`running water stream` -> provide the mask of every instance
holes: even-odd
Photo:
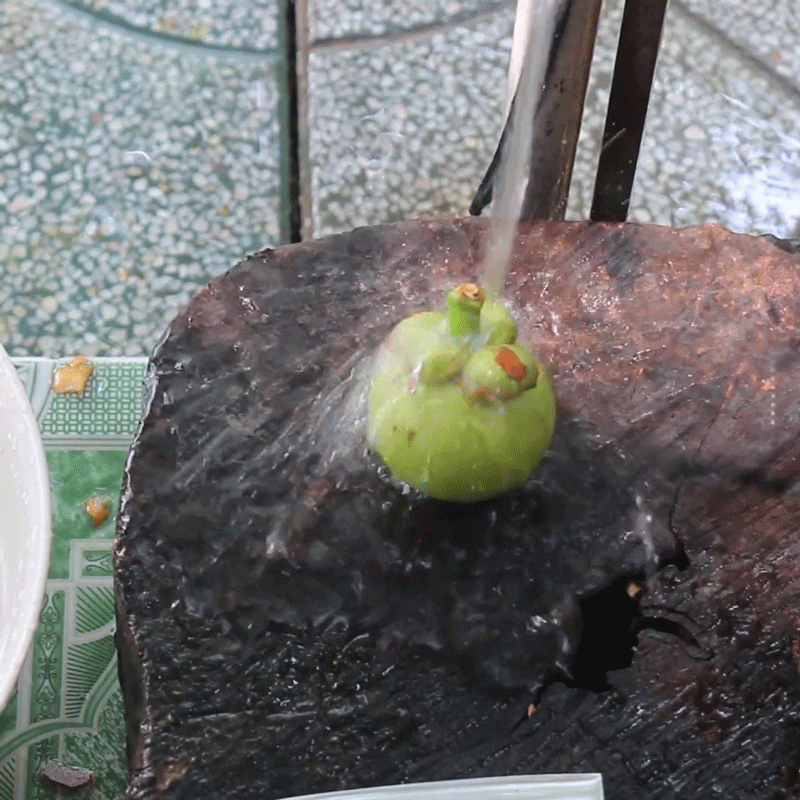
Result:
[[[524,13],[518,13],[516,26],[523,26],[523,58],[516,100],[511,109],[510,135],[503,153],[495,185],[490,242],[480,270],[480,283],[490,295],[499,296],[504,290],[512,254],[517,222],[519,218],[529,174],[534,125],[545,81],[550,46],[552,42],[558,5],[557,0],[532,0],[526,5],[529,13],[526,20]]]

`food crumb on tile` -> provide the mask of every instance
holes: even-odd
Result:
[[[77,394],[85,392],[88,380],[93,373],[93,368],[84,356],[78,356],[67,366],[61,367],[55,370],[53,375],[52,388],[55,393],[60,394],[73,393]]]
[[[98,527],[104,523],[108,518],[110,513],[110,508],[108,500],[95,496],[93,496],[84,503],[84,508],[86,512],[92,520],[94,527]]]
[[[74,789],[87,788],[94,784],[94,775],[90,770],[80,767],[68,765],[55,761],[46,761],[40,769],[40,775],[59,786],[70,789]]]

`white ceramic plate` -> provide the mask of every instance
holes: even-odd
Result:
[[[39,620],[49,562],[51,533],[51,512],[49,477],[38,426],[23,386],[5,350],[0,345],[0,711],[4,709],[13,690]]]
[[[562,774],[500,777],[399,785],[294,797],[288,800],[603,800],[602,775],[592,774]]]

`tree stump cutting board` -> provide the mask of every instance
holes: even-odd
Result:
[[[602,771],[608,798],[789,798],[800,794],[800,259],[766,241],[708,226],[677,230],[653,226],[550,222],[520,228],[506,295],[520,326],[520,339],[549,365],[559,403],[559,422],[551,453],[526,487],[497,500],[466,506],[427,500],[394,484],[363,442],[364,381],[373,350],[399,319],[415,310],[440,307],[451,285],[474,278],[489,232],[481,219],[447,219],[359,229],[345,235],[256,253],[205,288],[171,326],[150,360],[148,406],[127,467],[115,553],[120,669],[130,744],[132,798],[271,798],[381,784],[543,772]]]

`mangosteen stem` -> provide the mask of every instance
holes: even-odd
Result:
[[[447,314],[449,331],[452,336],[460,337],[465,336],[477,336],[480,331],[480,313],[484,298],[483,292],[478,284],[468,284],[461,284],[447,294]]]

